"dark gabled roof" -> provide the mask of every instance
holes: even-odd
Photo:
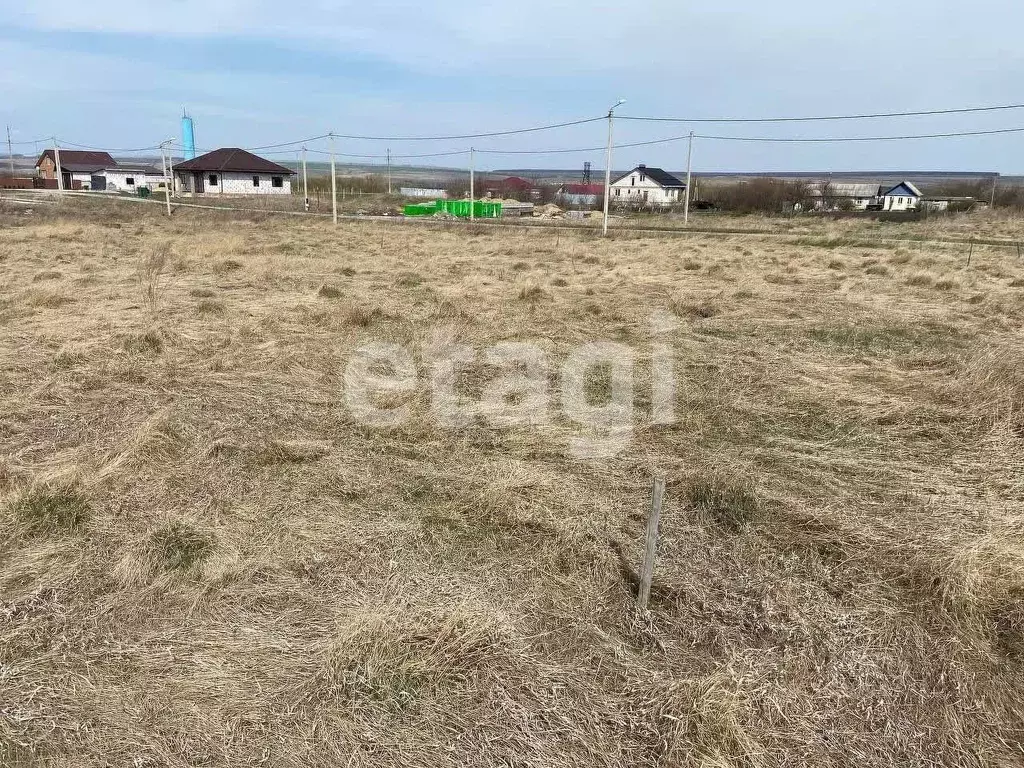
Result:
[[[616,183],[635,172],[640,171],[653,181],[663,187],[668,188],[685,188],[685,183],[676,177],[660,168],[640,165],[616,179],[611,183]]]
[[[176,171],[199,171],[203,172],[212,171],[248,173],[294,174],[295,171],[260,157],[240,148],[220,148],[199,156],[193,159],[177,163],[174,167]]]
[[[86,172],[116,166],[116,162],[107,152],[91,151],[67,150],[61,149],[60,154],[61,165],[64,170],[74,172]],[[37,160],[36,167],[40,165],[45,157],[55,162],[54,150],[50,148],[43,151]]]

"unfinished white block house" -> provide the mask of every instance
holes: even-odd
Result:
[[[291,195],[291,177],[296,172],[292,170],[239,148],[221,148],[177,164],[174,168],[175,188],[178,193],[209,196],[214,195]]]
[[[680,202],[683,198],[685,183],[663,169],[639,165],[633,170],[617,179],[610,186],[610,204],[642,207],[649,206],[668,206]]]

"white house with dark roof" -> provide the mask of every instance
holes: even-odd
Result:
[[[220,194],[241,195],[291,195],[291,178],[295,171],[239,148],[220,148],[190,160],[178,163],[174,166],[175,186],[178,192],[208,195]]]
[[[626,174],[616,179],[610,186],[610,203],[615,205],[644,206],[666,206],[681,202],[686,185],[679,179],[662,169],[641,164]]]
[[[71,150],[64,149],[59,152],[64,189],[91,189],[94,174],[101,174],[105,168],[117,166],[116,162],[107,152]],[[57,179],[56,171],[55,149],[46,149],[40,155],[35,165],[37,175],[45,179]]]
[[[923,193],[915,185],[908,181],[903,181],[881,193],[882,211],[899,211],[918,210]]]

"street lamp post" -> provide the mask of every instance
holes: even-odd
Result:
[[[606,161],[605,183],[604,188],[603,235],[607,235],[608,229],[611,165],[612,161],[613,131],[613,114],[615,109],[619,106],[625,103],[625,99],[619,99],[608,111],[608,135]]]
[[[167,216],[171,216],[171,198],[173,186],[173,175],[172,156],[174,139],[170,139],[160,144],[162,164],[165,177],[165,195]]]

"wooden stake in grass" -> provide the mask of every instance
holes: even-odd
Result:
[[[645,554],[641,569],[638,596],[638,604],[641,609],[646,609],[650,596],[656,550],[659,523],[665,484],[664,480],[656,477],[653,482],[651,507],[647,522]]]
[[[971,239],[969,253],[966,267],[970,267],[971,260],[973,255],[974,241]]]

